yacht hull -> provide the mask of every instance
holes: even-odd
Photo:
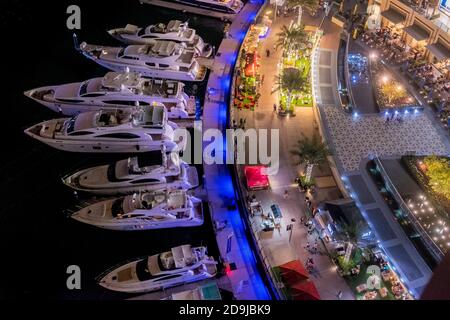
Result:
[[[173,151],[177,146],[174,142],[168,141],[153,141],[151,142],[147,141],[125,142],[95,142],[75,140],[68,140],[48,139],[34,134],[28,131],[24,131],[30,136],[53,148],[63,151],[78,153],[142,153],[161,150],[162,146],[166,146],[166,151]]]
[[[199,72],[199,76],[196,77],[191,74],[187,72],[182,71],[164,70],[149,68],[137,65],[126,65],[121,63],[117,63],[112,61],[107,61],[99,59],[94,58],[88,54],[85,56],[94,61],[100,65],[108,69],[118,72],[135,72],[139,73],[144,77],[149,78],[162,79],[166,79],[191,82],[200,82],[204,80],[206,75],[206,69],[203,65],[199,67],[203,70]]]
[[[111,183],[105,187],[105,185],[96,187],[94,186],[88,188],[79,184],[79,177],[83,175],[88,169],[80,171],[72,175],[68,176],[62,178],[62,182],[69,187],[75,190],[92,194],[109,196],[114,195],[129,194],[137,192],[148,192],[163,189],[180,189],[187,190],[195,188],[198,186],[198,173],[196,167],[187,167],[185,179],[178,179],[170,182],[164,183],[145,184],[139,185],[133,184],[135,185],[116,183]]]
[[[136,260],[124,265],[110,272],[107,271],[106,275],[104,277],[100,276],[99,285],[109,290],[114,291],[128,293],[143,293],[156,291],[178,286],[203,280],[213,278],[217,272],[215,265],[216,263],[212,261],[208,263],[211,267],[211,273],[204,270],[198,270],[195,272],[192,270],[187,270],[171,272],[159,275],[159,281],[149,280],[151,281],[140,281],[136,279],[122,283],[110,279],[120,274],[120,272],[134,267],[140,260]],[[172,276],[170,279],[164,280],[163,276]],[[201,268],[203,263],[197,263],[197,268]],[[208,269],[207,265],[203,264],[204,269]]]

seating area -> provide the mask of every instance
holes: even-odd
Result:
[[[450,115],[450,60],[448,54],[450,49],[445,46],[441,40],[433,44],[427,44],[427,40],[416,40],[413,47],[411,42],[406,41],[404,34],[414,34],[418,28],[414,25],[404,29],[400,24],[379,29],[373,32],[369,31],[363,34],[361,39],[367,46],[376,50],[383,61],[395,67],[399,67],[401,72],[403,72],[406,78],[417,90],[423,98],[437,113],[444,126],[449,127]]]

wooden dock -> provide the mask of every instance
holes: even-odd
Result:
[[[148,4],[165,8],[192,13],[222,20],[226,19],[232,22],[236,16],[236,14],[228,14],[223,12],[219,12],[215,11],[194,6],[187,5],[180,3],[166,1],[160,0],[138,0],[142,4]]]

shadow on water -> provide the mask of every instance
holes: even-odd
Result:
[[[70,299],[108,299],[125,297],[101,289],[94,281],[94,277],[115,264],[130,258],[161,252],[174,246],[187,243],[208,245],[210,253],[216,256],[218,252],[215,242],[209,217],[204,226],[195,228],[126,233],[108,231],[81,224],[64,216],[63,211],[75,203],[73,192],[61,184],[60,178],[63,174],[81,167],[110,162],[124,157],[116,155],[91,155],[66,153],[52,149],[29,138],[22,133],[25,128],[41,121],[59,116],[23,96],[23,91],[40,86],[80,81],[104,75],[107,70],[86,59],[73,49],[72,32],[66,28],[66,7],[71,4],[78,4],[82,11],[82,29],[77,33],[80,40],[98,44],[121,45],[106,33],[107,29],[124,26],[128,23],[143,26],[172,19],[187,20],[204,39],[217,47],[222,37],[223,23],[217,20],[141,4],[137,1],[50,1],[28,2],[15,0],[2,5],[0,16],[3,26],[15,32],[6,34],[3,40],[11,50],[2,50],[3,71],[7,73],[1,87],[6,99],[3,104],[4,117],[1,127],[2,132],[3,152],[0,161],[0,186],[2,194],[2,204],[0,208],[0,250],[2,257],[3,278],[0,285],[0,297],[12,298],[16,297]],[[66,286],[66,268],[70,265],[80,265],[82,272],[83,287],[81,291],[67,291]],[[201,96],[206,84],[200,84],[198,92]]]

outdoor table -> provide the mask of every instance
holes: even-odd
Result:
[[[278,225],[279,225],[281,221],[282,215],[281,211],[278,205],[277,204],[273,204],[272,206],[271,204],[271,214],[273,218],[275,224]]]
[[[378,294],[376,291],[372,291],[370,292],[366,292],[368,293],[364,294],[364,300],[375,300],[377,298]]]
[[[381,274],[384,281],[387,282],[391,281],[392,277],[392,275],[391,271],[383,271]]]
[[[380,296],[383,298],[384,298],[388,295],[388,291],[387,288],[383,287],[384,288],[379,289]]]
[[[357,285],[356,289],[358,293],[359,293],[363,292],[367,290],[367,286],[366,284],[362,284],[358,286]]]
[[[273,222],[269,221],[270,220],[266,220],[261,224],[261,228],[262,227],[264,232],[266,232],[273,231],[275,226],[274,226]]]

